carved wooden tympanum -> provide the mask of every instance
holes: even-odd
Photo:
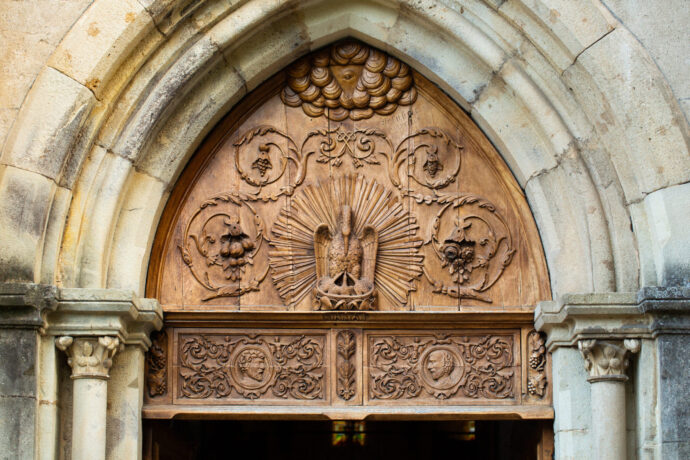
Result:
[[[156,337],[147,361],[148,379],[147,404],[176,406],[264,404],[373,406],[438,404],[516,406],[549,404],[548,366],[542,337],[532,330],[533,304],[549,297],[548,277],[539,237],[523,193],[499,155],[466,113],[441,91],[399,59],[358,41],[344,40],[302,57],[246,97],[208,136],[179,179],[165,208],[154,244],[146,294],[159,299],[166,314],[166,332]],[[425,318],[440,314],[451,316],[431,324]],[[394,315],[385,323],[376,315]]]

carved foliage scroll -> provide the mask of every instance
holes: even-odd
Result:
[[[527,335],[528,354],[528,373],[527,388],[529,394],[539,399],[543,398],[546,392],[547,381],[546,374],[546,357],[545,338],[543,334],[533,330]]]
[[[481,197],[473,195],[437,195],[437,202],[441,206],[432,223],[431,240],[427,241],[440,261],[440,266],[446,269],[448,279],[445,283],[438,275],[433,277],[425,270],[426,277],[434,287],[434,291],[458,298],[471,298],[491,303],[491,298],[484,294],[495,283],[512,260],[515,252],[510,231],[505,221],[494,205]]]
[[[249,400],[262,399],[322,400],[325,396],[325,372],[324,359],[325,335],[239,334],[186,334],[179,337],[179,380],[178,397],[192,399],[245,399]]]
[[[148,351],[146,358],[146,364],[147,370],[146,379],[149,397],[164,396],[167,392],[168,345],[168,336],[165,330],[152,333],[152,344]]]
[[[186,226],[182,243],[179,247],[183,260],[198,283],[208,290],[209,294],[202,300],[208,300],[219,297],[238,296],[247,292],[256,291],[268,272],[268,266],[258,273],[254,264],[254,257],[261,248],[265,231],[263,220],[257,213],[246,194],[234,193],[223,193],[202,202]],[[251,266],[253,274],[247,277],[247,271]]]
[[[337,358],[336,362],[337,380],[336,392],[340,398],[347,401],[353,398],[356,393],[356,364],[354,360],[356,348],[356,338],[354,332],[346,330],[344,331],[339,331],[337,335],[336,346]]]
[[[408,66],[397,59],[359,42],[351,41],[344,41],[316,52],[298,61],[287,69],[287,84],[281,94],[281,98],[286,105],[293,107],[301,107],[306,115],[313,117],[324,115],[335,121],[341,121],[346,119],[359,120],[371,118],[374,114],[385,115],[393,113],[399,105],[410,105],[416,100],[417,95],[411,70]]]
[[[514,339],[512,335],[491,335],[477,336],[448,334],[450,335],[422,336],[392,335],[388,336],[369,336],[369,366],[368,389],[370,400],[439,399],[463,398],[476,399],[514,399],[517,384],[513,351]]]

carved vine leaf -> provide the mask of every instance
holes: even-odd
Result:
[[[417,95],[411,70],[406,64],[376,49],[357,41],[347,40],[327,47],[299,60],[287,69],[287,83],[281,94],[282,101],[287,105],[293,107],[301,107],[306,115],[313,117],[324,115],[335,121],[341,121],[347,118],[358,120],[371,118],[374,114],[385,115],[392,114],[399,105],[409,105],[415,102]]]
[[[351,331],[340,331],[337,335],[337,361],[336,365],[337,371],[337,393],[340,398],[347,401],[353,398],[356,393],[356,367],[353,358],[355,353],[356,345],[355,334]]]
[[[182,398],[199,399],[255,399],[264,398],[269,389],[273,396],[283,399],[312,400],[324,398],[324,371],[323,353],[325,341],[324,336],[275,336],[261,335],[251,336],[241,335],[200,334],[180,336],[179,373],[181,381],[178,396]]]
[[[370,336],[370,349],[369,398],[374,399],[401,399],[422,398],[428,395],[435,399],[448,399],[454,397],[462,397],[476,399],[501,399],[514,398],[515,377],[514,373],[513,340],[513,336],[463,336],[449,335],[444,338],[424,336],[400,336],[386,337]]]

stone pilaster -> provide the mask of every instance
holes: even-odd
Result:
[[[627,434],[635,433],[638,457],[651,455],[661,458],[685,458],[690,449],[686,434],[690,428],[690,400],[687,396],[687,383],[690,379],[690,369],[684,357],[690,350],[690,287],[646,287],[636,293],[627,292],[563,295],[559,301],[540,302],[535,313],[536,328],[547,333],[546,347],[554,356],[554,382],[562,381],[564,389],[572,388],[574,370],[570,368],[559,369],[557,355],[572,356],[575,346],[585,359],[587,374],[582,374],[589,382],[590,402],[580,395],[576,404],[554,391],[554,407],[556,415],[556,437],[558,442],[560,429],[564,438],[572,437],[572,433],[589,433],[577,445],[598,444],[590,436],[622,440],[626,436],[625,425],[619,422],[625,420],[625,382],[634,387],[635,401],[629,401],[628,407],[634,407],[637,415]],[[640,371],[630,375],[627,369],[638,350]],[[598,447],[596,451],[580,457],[604,458]],[[566,363],[575,365],[576,359],[571,359]],[[564,400],[563,408],[559,406],[559,398]]]
[[[52,286],[28,284],[0,283],[0,454],[1,458],[35,458],[37,450],[35,430],[41,399],[39,392],[39,344],[40,334],[45,324],[44,319],[46,313],[54,310],[57,306],[57,289]]]

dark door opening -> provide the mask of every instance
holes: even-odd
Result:
[[[517,421],[399,421],[393,422],[369,421],[362,423],[350,422],[306,421],[244,421],[146,420],[145,425],[144,460],[211,460],[249,458],[253,460],[278,458],[282,460],[351,459],[393,459],[397,460],[416,459],[447,459],[450,453],[454,459],[509,460],[539,460],[551,458],[552,438],[549,434],[551,422]]]

